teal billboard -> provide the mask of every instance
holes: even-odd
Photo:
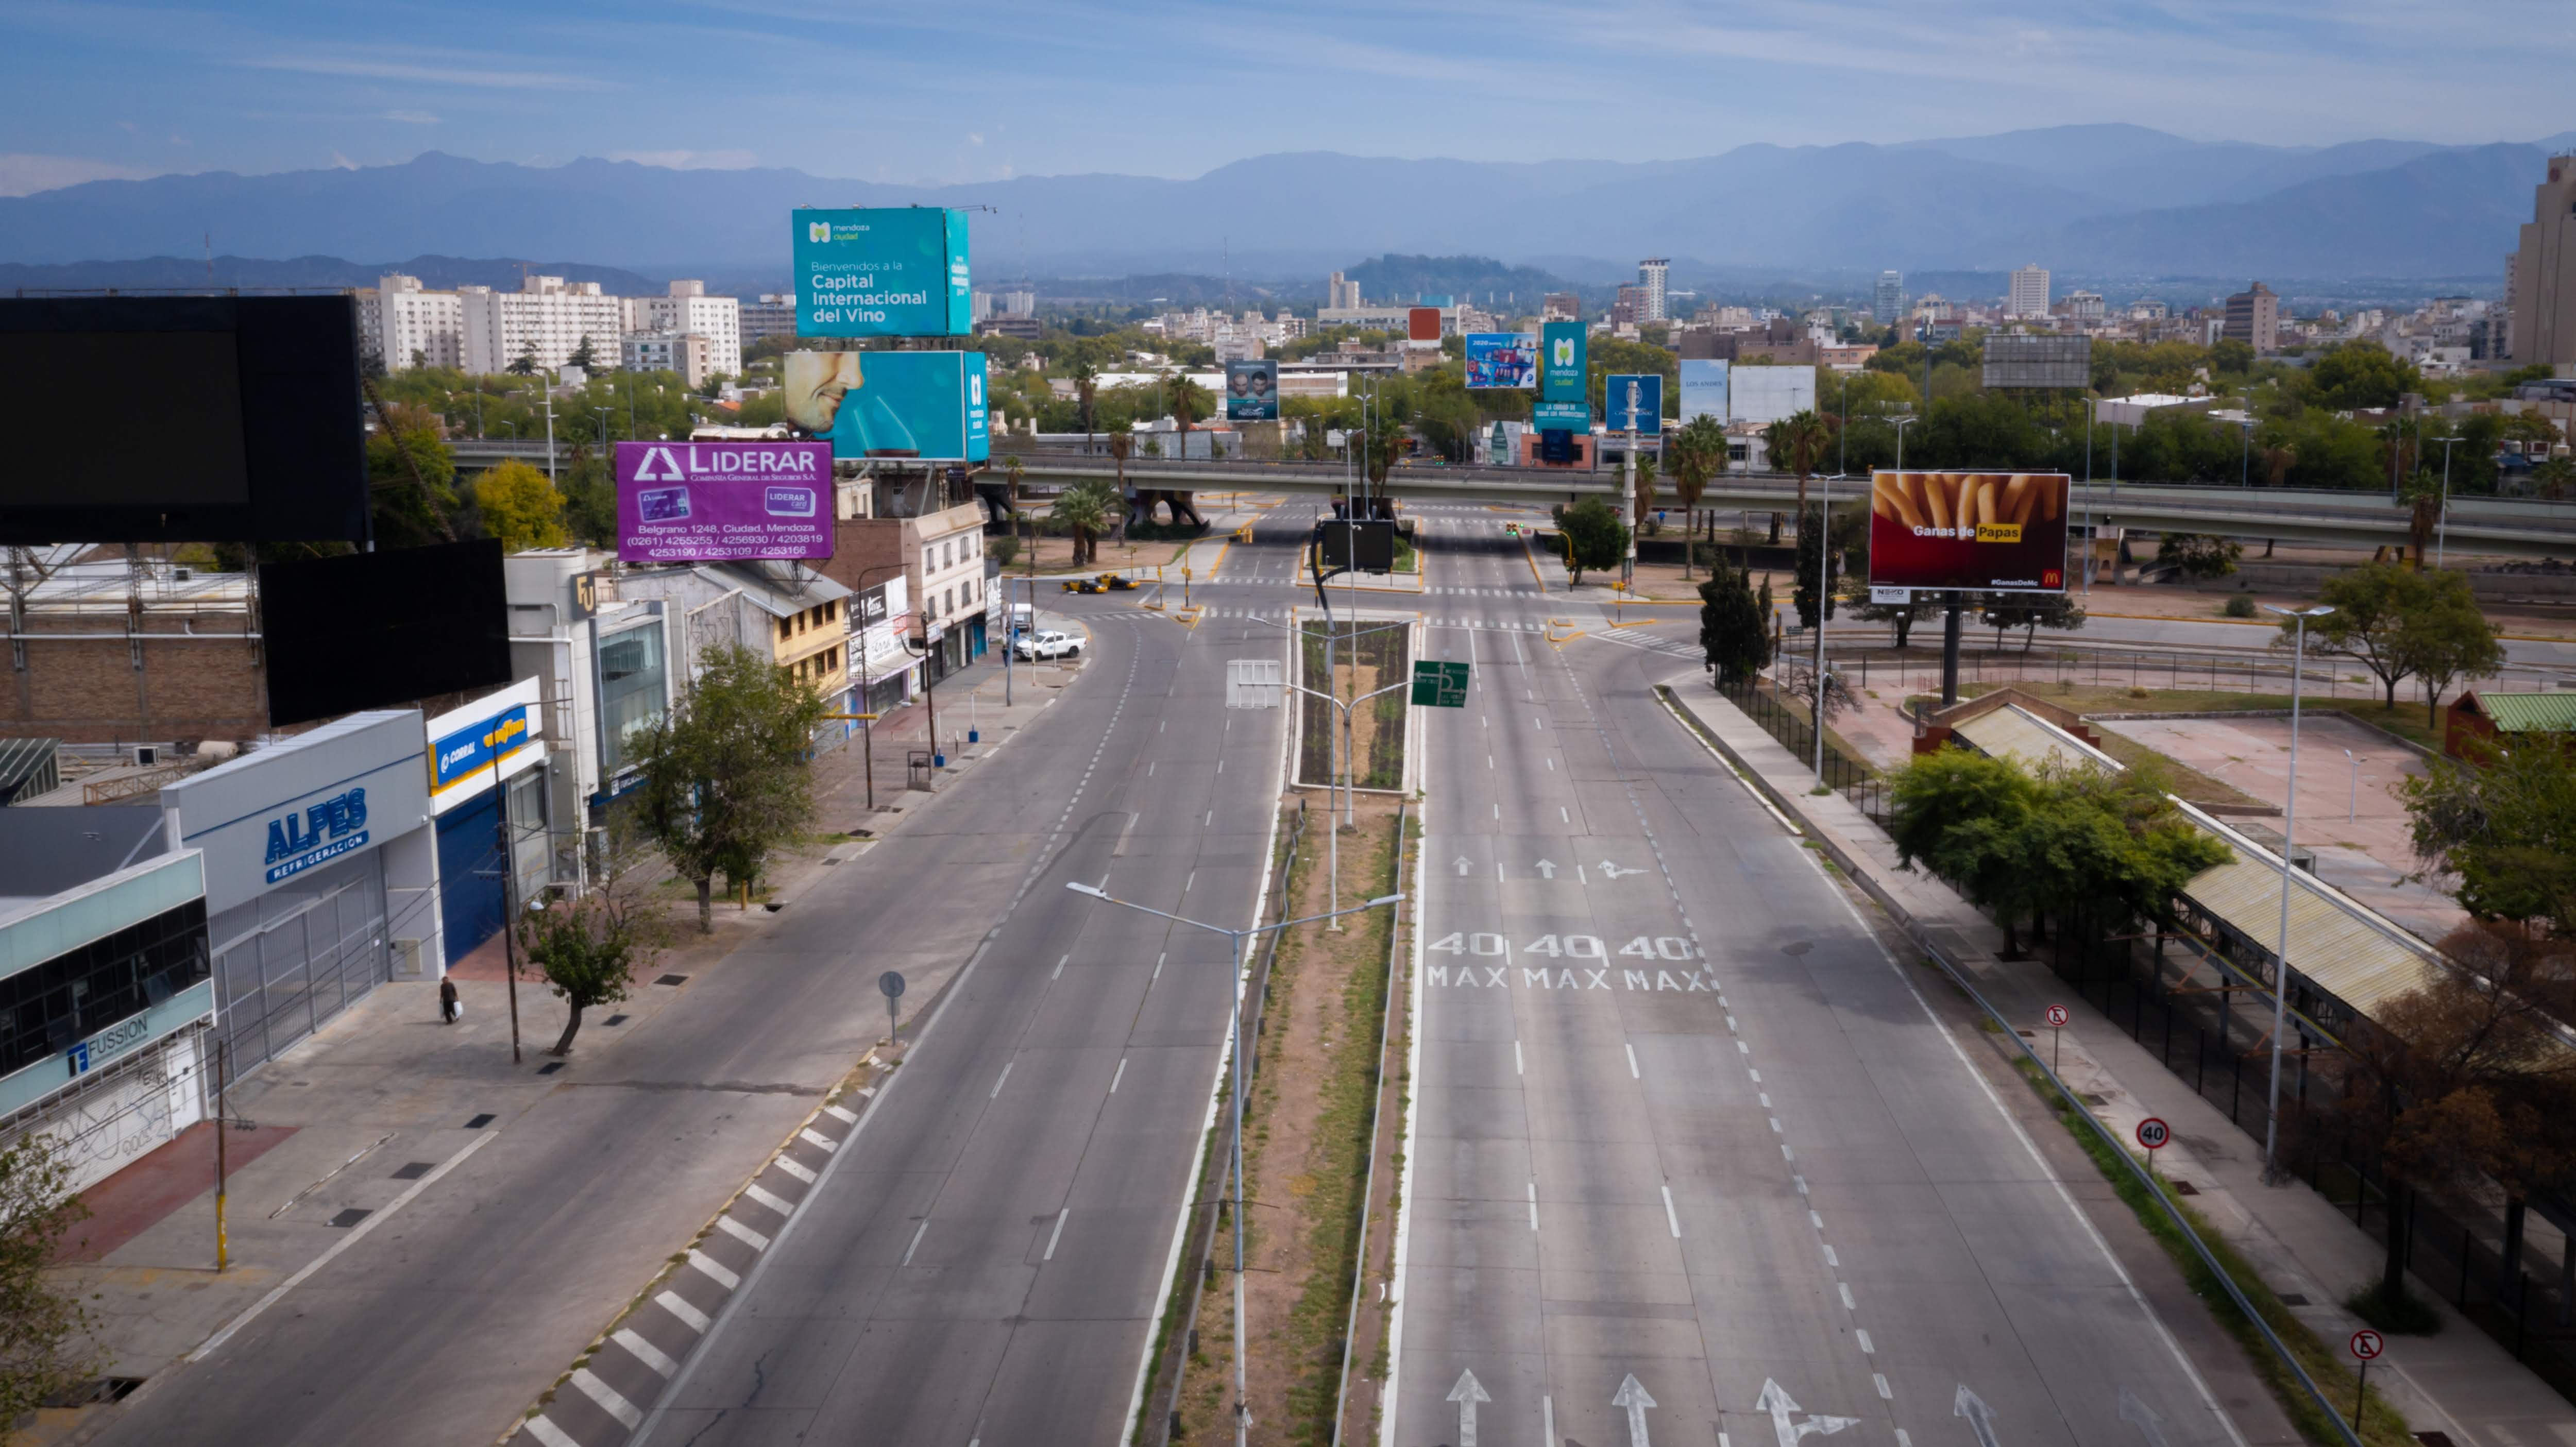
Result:
[[[844,337],[968,335],[971,330],[971,294],[968,266],[968,217],[965,211],[936,208],[829,209],[801,208],[792,212],[791,226],[800,336]]]
[[[837,352],[793,351],[783,354],[783,384],[787,421],[812,436],[830,440],[835,459],[885,458],[942,461],[984,461],[990,453],[986,355],[977,350]]]
[[[1579,321],[1547,321],[1542,326],[1539,401],[1589,404],[1590,396],[1585,325]]]

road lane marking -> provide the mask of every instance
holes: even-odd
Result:
[[[596,1404],[631,1432],[641,1423],[641,1413],[632,1403],[587,1368],[576,1368],[571,1377],[571,1382]]]
[[[781,1154],[775,1158],[773,1163],[785,1172],[809,1185],[813,1184],[817,1178],[816,1173],[787,1155]]]
[[[790,1203],[755,1183],[746,1187],[744,1194],[754,1201],[782,1216],[792,1215],[794,1208]]]
[[[855,1125],[858,1119],[856,1114],[835,1104],[827,1104],[824,1108],[824,1112],[845,1124]]]
[[[1516,1075],[1525,1074],[1521,1041],[1515,1039],[1513,1045]]]
[[[838,1143],[808,1127],[799,1130],[799,1138],[808,1143],[827,1152],[838,1150]]]
[[[1167,957],[1167,953],[1158,954],[1157,964],[1150,979],[1158,980]]]
[[[728,1234],[758,1250],[765,1250],[770,1243],[770,1238],[741,1224],[728,1214],[717,1217],[717,1226]]]
[[[687,1254],[688,1264],[717,1282],[729,1292],[735,1289],[740,1283],[740,1275],[692,1247]]]
[[[988,1099],[996,1099],[1016,1061],[1007,1062],[988,1095]]]
[[[1864,1354],[1874,1355],[1876,1350],[1867,1329],[1856,1329],[1855,1334],[1859,1345]]]
[[[1050,977],[1051,979],[1060,978],[1066,964],[1069,960],[1069,953],[1060,959]]]
[[[542,1414],[527,1420],[525,1425],[528,1432],[547,1447],[583,1447],[578,1441],[554,1425]]]
[[[925,1217],[920,1223],[914,1236],[908,1244],[900,1264],[901,1266],[908,1267],[926,1233],[929,1218]]]
[[[1534,1231],[1539,1230],[1538,1205],[1535,1192],[1535,1181],[1528,1183],[1528,1204],[1530,1220],[1530,1228]]]
[[[1667,1216],[1669,1229],[1674,1239],[1679,1239],[1681,1234],[1672,1194],[1668,1184],[1661,1187],[1663,1202]]]
[[[1051,1233],[1041,1260],[1051,1261],[1069,1213],[1069,1207],[1061,1208]]]
[[[395,1197],[389,1204],[348,1230],[347,1234],[231,1320],[183,1359],[187,1364],[201,1361],[288,1293],[354,1245],[384,1221],[498,1135],[482,1134]]]
[[[1839,1268],[1838,1256],[1834,1247],[1829,1244],[1825,1244],[1821,1247],[1825,1259],[1829,1267]]]
[[[1122,1056],[1119,1062],[1108,1093],[1115,1094],[1121,1081],[1123,1081],[1123,1074],[1128,1062],[1126,1057]]]
[[[679,1369],[677,1362],[630,1328],[621,1328],[610,1338],[660,1375],[668,1379]]]
[[[1836,1284],[1839,1295],[1846,1310],[1856,1311],[1856,1304],[1850,1288],[1847,1283],[1838,1281]]]
[[[711,1319],[693,1305],[673,1292],[667,1290],[655,1296],[656,1303],[695,1332],[704,1335],[711,1325]]]
[[[1633,1079],[1642,1079],[1641,1073],[1636,1055],[1632,1043],[1623,1043],[1623,1049]]]
[[[1873,1379],[1878,1395],[1884,1400],[1892,1400],[1892,1392],[1886,1378],[1883,1374],[1873,1373]]]
[[[1570,817],[1565,806],[1560,806],[1560,811],[1561,821],[1570,823]]]

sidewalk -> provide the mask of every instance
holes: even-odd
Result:
[[[2041,1031],[2047,1004],[2067,1004],[2075,1020],[2062,1034],[2062,1075],[2104,1122],[2124,1134],[2149,1115],[2169,1122],[2175,1142],[2159,1153],[2158,1172],[2194,1187],[2193,1206],[2257,1268],[2298,1317],[2332,1345],[2364,1326],[2339,1303],[2379,1274],[2383,1248],[2304,1183],[2276,1189],[2261,1185],[2261,1147],[2082,998],[2064,991],[2043,963],[2000,961],[2001,930],[1934,878],[1898,869],[1894,848],[1877,826],[1841,794],[1811,795],[1815,776],[1757,724],[1707,687],[1704,673],[1689,670],[1667,680],[1676,698],[1771,801],[1888,908],[1910,935],[1948,956],[2006,1016],[2026,1021],[2025,1036]],[[2393,1337],[2371,1376],[2416,1430],[2446,1432],[2456,1447],[2530,1447],[2547,1441],[2576,1441],[2576,1409],[2427,1288],[2444,1328],[2432,1337]]]

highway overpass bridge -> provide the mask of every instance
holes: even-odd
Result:
[[[2186,532],[2311,545],[2370,548],[2407,542],[2409,514],[2382,493],[2174,484],[2079,482],[2074,485],[2071,512],[2078,525],[2118,526],[2145,533]],[[1406,465],[1391,470],[1385,491],[1412,502],[1451,501],[1546,508],[1588,497],[1617,498],[1622,483],[1619,471]],[[2452,501],[2447,545],[2475,554],[2576,558],[2576,501],[2460,496]],[[1351,485],[1347,468],[1335,463],[1129,459],[1123,471],[1129,487],[1170,491],[1332,495]],[[1118,465],[1105,456],[1050,450],[995,455],[995,469],[1009,455],[1021,461],[1024,491],[1043,497],[1082,480],[1116,480]],[[1730,473],[1711,484],[1701,505],[1723,511],[1770,511],[1794,508],[1798,486],[1791,475]],[[495,439],[452,442],[460,471],[480,470],[510,456],[542,464],[545,443]],[[1672,488],[1665,478],[1657,496],[1669,504]],[[1851,481],[1835,485],[1847,497]]]

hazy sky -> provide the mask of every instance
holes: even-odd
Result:
[[[1482,160],[1704,156],[1741,144],[1913,140],[2081,121],[2131,121],[2198,138],[2313,145],[2382,135],[2446,142],[2535,139],[2576,126],[2576,5],[2567,0],[1947,0],[1776,0],[1772,3],[1375,3],[1293,0],[1228,5],[999,0],[891,4],[633,1],[615,6],[320,0],[164,8],[89,0],[0,0],[0,195],[97,178],[215,169],[256,172],[403,161],[424,150],[549,165],[585,155],[706,166],[776,165],[865,180],[944,181],[1089,171],[1189,176],[1249,155],[1297,149]]]

